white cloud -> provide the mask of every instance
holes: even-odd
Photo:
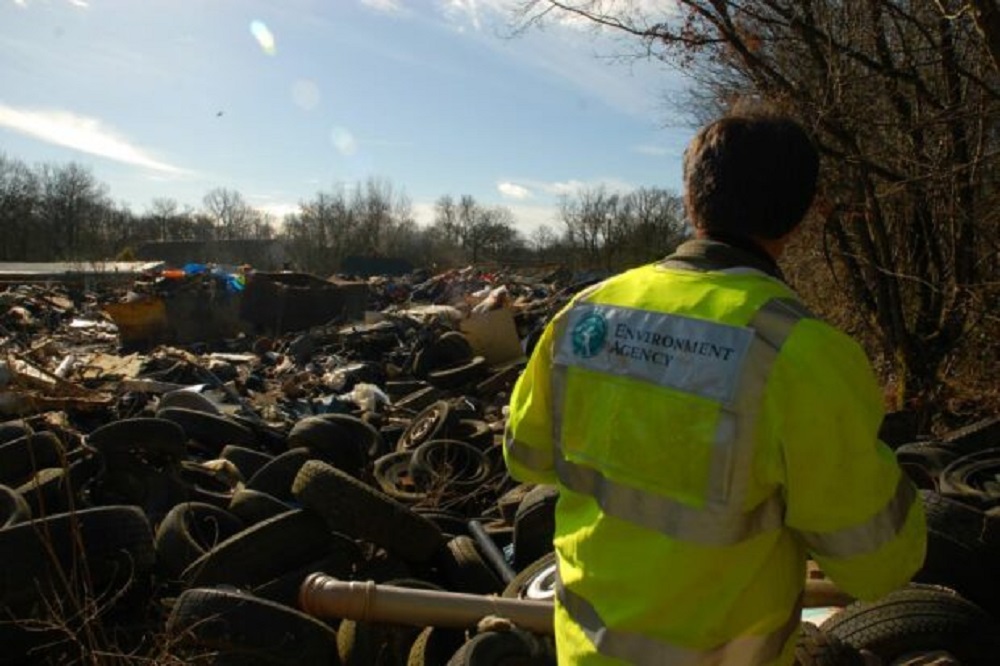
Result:
[[[514,226],[526,239],[540,226],[546,225],[561,234],[562,224],[559,220],[559,214],[558,207],[554,205],[512,205],[504,204],[514,215]],[[433,224],[435,216],[435,204],[428,202],[414,202],[411,208],[415,221],[422,226],[429,226]],[[482,201],[483,205],[493,205]]]
[[[415,221],[422,226],[431,226],[435,218],[435,207],[434,203],[416,202],[411,205],[411,210]]]
[[[279,202],[266,203],[252,206],[257,210],[268,215],[272,216],[279,221],[283,220],[286,216],[299,213],[301,209],[299,203]]]
[[[89,3],[85,0],[68,0],[69,4],[79,8],[83,8],[85,9],[90,7]]]
[[[532,187],[553,196],[575,196],[584,190],[602,188],[613,193],[626,193],[636,189],[634,185],[617,178],[601,178],[587,181],[573,179],[561,181],[533,181],[528,184]]]
[[[377,11],[392,14],[397,14],[402,12],[403,8],[398,0],[361,0],[361,4]]]
[[[532,198],[533,194],[529,188],[510,182],[501,182],[497,184],[497,189],[503,196],[514,199],[521,200]]]
[[[186,170],[157,160],[119,135],[113,129],[106,127],[97,119],[57,110],[34,110],[13,108],[0,103],[0,126],[54,144],[97,156],[163,173],[178,175],[185,174]]]
[[[650,156],[666,156],[670,154],[669,150],[663,147],[654,145],[644,144],[646,145],[641,145],[633,146],[632,150],[637,153]]]
[[[557,233],[561,233],[563,226],[559,219],[559,211],[556,205],[508,205],[515,218],[515,227],[525,238],[529,238],[539,227],[545,225],[550,227]]]
[[[468,23],[477,31],[482,30],[482,21],[480,17],[480,12],[477,0],[442,0],[440,7],[446,19],[453,23]],[[496,3],[486,3],[489,5],[496,5]]]

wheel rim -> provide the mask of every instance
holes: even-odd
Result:
[[[555,562],[542,570],[530,580],[523,593],[523,598],[535,600],[546,600],[554,598],[557,575]]]

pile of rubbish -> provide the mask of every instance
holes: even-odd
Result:
[[[268,316],[232,335],[185,343],[126,344],[108,308],[131,300],[124,292],[71,293],[59,287],[19,286],[0,293],[0,640],[0,663],[99,663],[380,664],[555,664],[550,635],[505,616],[439,622],[414,609],[391,619],[310,614],[301,594],[308,577],[319,572],[340,581],[372,582],[390,592],[440,592],[443,607],[458,595],[551,603],[554,577],[552,542],[555,488],[516,483],[504,470],[501,442],[508,396],[544,324],[573,294],[596,279],[549,271],[529,276],[469,269],[442,274],[368,279],[361,311],[328,311],[299,328]],[[797,654],[800,664],[860,664],[862,647],[890,664],[918,653],[937,653],[938,663],[994,664],[998,649],[1000,517],[999,418],[931,442],[892,441],[905,470],[917,481],[928,510],[931,546],[926,565],[913,585],[876,602],[810,611]],[[276,276],[265,283],[288,301],[355,282]],[[245,298],[254,288],[254,277],[227,293]],[[172,289],[196,289],[206,277],[187,277]]]

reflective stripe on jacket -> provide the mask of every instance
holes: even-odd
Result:
[[[875,436],[883,415],[880,391],[862,350],[846,336],[808,314],[785,284],[756,270],[692,271],[650,265],[614,277],[581,294],[548,325],[512,395],[503,453],[512,474],[523,481],[558,484],[555,544],[560,581],[555,615],[559,664],[621,663],[682,665],[791,664],[807,555],[811,554],[842,589],[860,598],[875,598],[906,582],[924,560],[923,509],[888,449]]]

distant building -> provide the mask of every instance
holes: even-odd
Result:
[[[160,270],[165,264],[160,261],[136,261],[130,262],[108,261],[80,261],[76,262],[0,262],[0,285],[61,283],[86,289],[91,289],[97,286],[126,285],[131,284],[140,275]]]
[[[364,277],[379,276],[399,276],[411,273],[414,269],[413,264],[405,259],[394,257],[360,256],[353,255],[344,258],[340,264],[340,273],[347,275]]]

